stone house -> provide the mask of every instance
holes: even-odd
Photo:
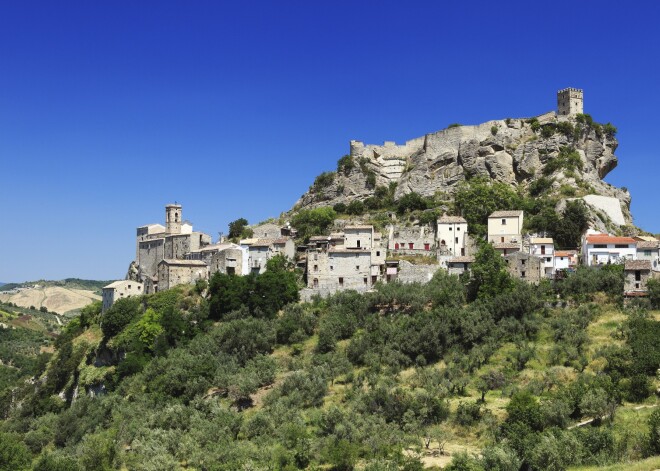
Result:
[[[231,244],[232,246],[221,249],[214,253],[209,263],[208,262],[209,270],[211,275],[217,272],[232,275],[244,275],[243,268],[243,259],[245,252],[241,247],[235,244]]]
[[[529,241],[529,253],[542,259],[542,268],[545,276],[549,278],[553,276],[555,271],[554,242],[552,238],[531,237]]]
[[[438,249],[439,255],[443,255],[459,257],[467,255],[466,251],[468,228],[467,222],[463,217],[457,216],[448,216],[445,214],[437,220],[437,234],[436,238],[438,243]]]
[[[435,234],[432,228],[427,226],[405,227],[401,227],[390,225],[388,229],[389,234],[387,248],[392,253],[413,255],[420,254],[435,254],[436,245]]]
[[[652,277],[651,260],[626,260],[624,264],[624,295],[628,297],[647,296],[648,292],[647,286],[648,280]]]
[[[532,283],[539,283],[544,276],[542,259],[533,255],[522,252],[515,252],[504,257],[507,267],[507,271],[513,278]]]
[[[182,206],[178,204],[168,204],[165,208],[166,225],[152,224],[138,227],[136,236],[137,250],[136,262],[138,270],[137,279],[145,284],[144,288],[147,293],[152,292],[152,288],[158,281],[158,266],[162,260],[184,259],[194,252],[200,251],[206,246],[211,244],[211,236],[201,232],[195,232],[189,222],[182,220]]]
[[[259,239],[248,246],[249,273],[261,274],[265,272],[268,260],[277,255],[282,255],[293,261],[295,258],[295,245],[292,238],[284,237],[286,238],[268,239]]]
[[[381,246],[382,234],[373,231],[373,226],[360,225],[362,226],[346,226],[343,233],[335,233],[328,236],[318,236],[310,238],[307,250],[306,272],[307,276],[307,287],[324,296],[345,289],[352,289],[363,291],[371,288],[374,284],[382,279],[385,268],[386,250]]]
[[[495,249],[504,255],[506,255],[522,248],[523,211],[519,210],[513,211],[497,211],[492,213],[488,218],[488,241],[492,243]]]
[[[121,281],[116,281],[102,288],[102,312],[104,312],[112,306],[116,300],[144,294],[144,289],[143,284],[132,280],[119,280]]]
[[[583,239],[582,249],[583,263],[588,266],[595,266],[612,263],[621,263],[626,260],[634,260],[637,254],[637,241],[630,237],[618,237],[605,234],[586,234]]]
[[[460,275],[467,271],[471,270],[471,266],[475,260],[475,256],[457,256],[447,260],[447,269],[449,274],[454,275]]]
[[[181,284],[193,284],[200,279],[208,280],[208,267],[206,263],[200,260],[188,260],[164,259],[158,265],[158,277],[157,290],[160,291],[168,289]]]
[[[647,260],[651,262],[651,268],[653,271],[660,272],[660,241],[656,240],[651,241],[647,240],[638,240],[636,244],[636,260]]]

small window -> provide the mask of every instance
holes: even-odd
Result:
[[[377,251],[376,253],[376,257],[377,255],[379,258],[380,254],[380,251]]]
[[[410,250],[414,249],[414,243],[410,242],[409,245],[409,249],[412,249]]]
[[[506,219],[502,219],[501,222],[502,225],[506,225]]]
[[[344,279],[343,277],[339,277],[339,286],[342,287],[343,287],[344,283]]]
[[[525,278],[526,277],[526,273],[525,271],[521,271],[521,278]]]
[[[449,227],[449,231],[453,230],[452,229],[452,227]]]
[[[456,230],[459,231],[460,231],[460,227],[457,227]]]
[[[523,258],[521,261],[521,265],[524,266],[525,266],[525,261]]]
[[[368,285],[368,279],[369,278],[365,277],[363,278],[363,282],[365,286]]]
[[[334,270],[334,266],[331,265],[330,268],[331,272],[332,271]]]
[[[607,248],[607,244],[594,244],[594,248]]]
[[[455,243],[459,243],[458,237],[455,238]]]
[[[318,265],[314,265],[314,271],[318,271]]]
[[[615,248],[629,248],[629,245],[627,244],[615,244]]]
[[[358,265],[355,266],[356,271],[359,271],[360,270],[360,266]]]

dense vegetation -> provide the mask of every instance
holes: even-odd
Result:
[[[510,280],[487,244],[478,255],[473,279],[460,279],[439,271],[428,284],[387,284],[366,295],[348,291],[306,304],[297,303],[297,275],[282,261],[275,261],[264,275],[241,278],[216,275],[208,286],[181,287],[138,298],[122,299],[101,316],[99,303],[87,307],[56,340],[56,352],[49,362],[36,361],[28,368],[36,383],[17,382],[3,389],[4,421],[0,423],[0,469],[74,470],[91,469],[252,469],[417,470],[442,461],[451,450],[449,469],[545,470],[639,459],[660,453],[660,414],[652,397],[660,358],[660,321],[642,305],[621,309],[622,271],[583,269],[556,284],[527,285]],[[585,426],[571,427],[583,420],[593,420]],[[634,404],[642,402],[648,407],[636,410]]]

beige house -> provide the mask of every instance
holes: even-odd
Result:
[[[104,312],[112,306],[116,300],[133,296],[136,296],[144,294],[144,288],[142,283],[130,280],[119,280],[121,281],[116,281],[102,288],[102,312]]]
[[[544,276],[542,259],[533,255],[522,252],[515,252],[504,257],[507,267],[507,271],[513,278],[532,283],[539,283]]]
[[[488,241],[492,243],[497,250],[504,250],[504,254],[508,253],[517,246],[519,251],[522,247],[523,211],[517,210],[515,211],[497,211],[491,214],[488,219]]]
[[[436,245],[435,234],[432,228],[427,226],[401,227],[390,225],[388,229],[389,235],[387,247],[390,252],[401,254],[409,254],[413,255],[420,254],[435,254]]]
[[[208,280],[208,267],[206,263],[200,260],[187,260],[165,259],[158,264],[158,275],[157,290],[160,291],[168,289],[181,284],[193,284],[200,279]]]

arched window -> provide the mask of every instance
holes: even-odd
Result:
[[[179,215],[177,211],[175,214],[175,222],[179,222]]]

